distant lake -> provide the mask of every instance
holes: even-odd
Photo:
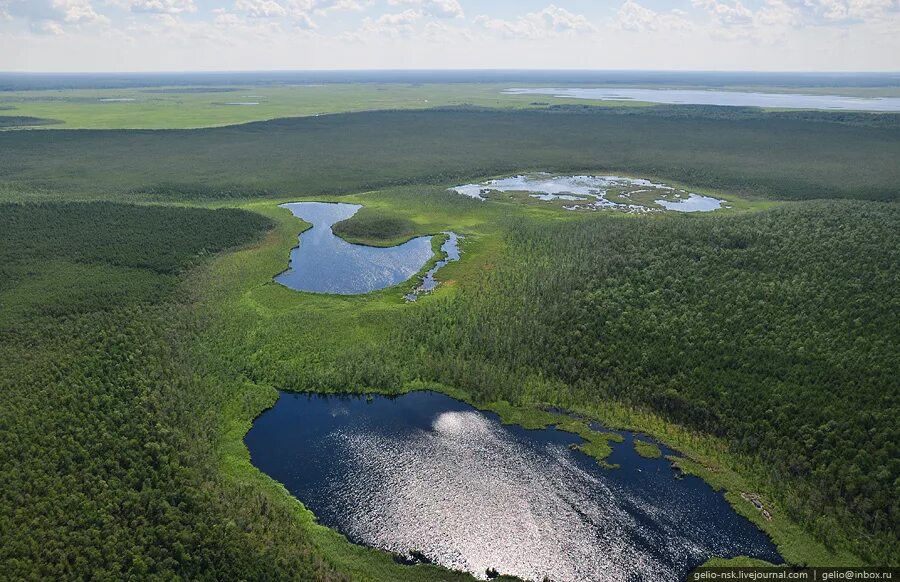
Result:
[[[416,552],[443,566],[464,570],[484,579],[489,568],[533,580],[665,582],[683,580],[689,571],[713,556],[730,557],[745,555],[779,563],[783,562],[767,535],[732,509],[721,494],[696,477],[677,478],[669,460],[643,458],[634,452],[632,433],[622,433],[626,441],[614,445],[609,462],[622,465],[620,469],[604,469],[592,458],[568,446],[582,441],[579,436],[553,429],[531,430],[501,424],[495,414],[484,413],[440,393],[422,391],[393,398],[282,393],[276,405],[259,417],[245,439],[254,465],[278,481],[315,513],[321,523],[339,530],[353,541],[410,557]],[[662,446],[663,454],[675,454]]]
[[[828,95],[748,92],[715,90],[655,89],[603,87],[599,88],[515,88],[507,89],[502,93],[518,95],[548,95],[556,97],[606,101],[632,101],[668,104],[681,104],[739,106],[770,108],[843,110],[886,112],[900,111],[900,98],[869,98]]]
[[[277,276],[276,281],[292,289],[311,292],[345,294],[361,294],[396,285],[414,276],[433,256],[431,236],[417,237],[399,246],[384,248],[352,244],[333,234],[331,228],[335,223],[352,217],[362,206],[353,204],[312,202],[300,202],[281,205],[299,218],[311,224],[312,228],[302,233],[299,238],[299,246],[292,250],[288,270]]]

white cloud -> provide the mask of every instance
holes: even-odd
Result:
[[[539,12],[529,13],[514,20],[508,20],[496,19],[483,15],[476,17],[475,22],[487,29],[508,38],[532,39],[539,39],[557,36],[563,34],[587,33],[597,31],[596,27],[583,15],[573,13],[554,5],[550,5]]]
[[[689,30],[693,28],[692,23],[684,17],[683,13],[679,11],[671,11],[663,13],[657,12],[640,4],[634,0],[626,0],[622,5],[617,13],[616,26],[623,30],[638,32],[672,30]]]
[[[409,9],[399,13],[389,13],[383,14],[377,18],[368,18],[364,19],[363,24],[359,32],[355,36],[360,40],[371,35],[389,37],[409,36],[415,31],[415,24],[423,18],[424,14],[420,11]]]
[[[693,0],[693,5],[706,13],[709,21],[703,26],[712,38],[720,40],[743,40],[771,44],[777,42],[800,23],[799,12],[784,0],[767,0],[755,11],[748,8],[738,0],[730,3],[726,0]]]
[[[225,10],[220,9],[216,11],[216,15],[213,22],[216,26],[223,28],[232,28],[242,26],[245,24],[243,19],[236,14],[225,11]]]
[[[795,25],[799,17],[797,10],[792,7],[783,0],[766,0],[765,4],[753,15],[753,24],[764,29],[781,31]]]
[[[719,2],[716,0],[693,0],[693,5],[697,7],[704,8],[714,20],[720,24],[727,25],[737,25],[748,24],[752,22],[754,17],[753,12],[745,7],[739,0],[735,0],[734,4],[729,5],[725,2]]]
[[[501,3],[454,0],[0,0],[0,64],[9,69],[149,69],[189,67],[226,68],[270,68],[515,67],[524,62],[533,67],[644,68],[878,69],[895,71],[900,47],[900,0],[689,0],[686,13],[649,0],[617,0],[618,12],[604,19],[600,3],[546,0],[527,11],[501,11]],[[497,10],[474,19],[476,5]],[[602,31],[603,51],[590,50]],[[533,43],[516,41],[523,39],[541,39]],[[505,7],[525,4],[504,2]],[[347,40],[363,41],[364,47]]]
[[[856,22],[873,22],[888,18],[896,18],[900,12],[900,0],[791,0],[787,3],[795,9],[800,16],[802,24],[814,24],[818,23],[835,24],[842,24]]]
[[[321,13],[336,11],[361,11],[365,9],[367,5],[371,3],[371,0],[366,0],[362,2],[358,0],[320,0],[312,2],[314,3],[316,12]]]
[[[356,0],[235,0],[234,9],[252,18],[265,19],[288,18],[299,28],[311,30],[317,28],[316,23],[313,16],[322,15],[335,11],[359,11],[363,9],[363,4]]]
[[[108,19],[95,11],[90,0],[54,0],[53,3],[56,8],[62,11],[64,21],[70,23],[89,23],[100,22],[107,23]]]
[[[237,0],[235,3],[235,9],[247,13],[250,17],[257,18],[264,18],[283,17],[288,13],[286,8],[274,0]]]
[[[131,0],[130,7],[131,11],[137,13],[166,14],[172,14],[191,13],[196,12],[197,8],[192,0]]]
[[[61,35],[65,33],[65,31],[59,23],[51,20],[39,20],[41,21],[36,21],[31,24],[31,30],[38,34],[57,35]]]
[[[32,31],[41,34],[51,34],[56,35],[65,33],[65,25],[87,25],[96,24],[105,25],[110,23],[109,19],[95,10],[90,0],[8,0],[4,2],[0,1],[0,15],[9,18],[21,18],[27,20]]]
[[[389,0],[389,4],[394,5],[406,5],[414,7],[418,10],[426,14],[440,18],[460,18],[464,17],[464,11],[458,0]]]
[[[726,0],[693,0],[694,5],[704,9],[714,24],[713,35],[720,38],[772,40],[783,37],[797,29],[815,27],[846,27],[854,25],[871,25],[873,31],[880,30],[887,32],[895,31],[900,28],[900,0],[767,0],[755,11],[748,9],[738,0],[730,3]]]

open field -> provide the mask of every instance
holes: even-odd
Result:
[[[193,577],[394,580],[467,579],[430,566],[401,567],[387,554],[355,546],[323,526],[279,485],[253,467],[242,439],[255,417],[273,403],[278,389],[398,393],[428,386],[529,427],[564,421],[541,408],[556,405],[615,427],[639,430],[686,454],[679,466],[724,489],[733,507],[769,533],[788,562],[837,565],[898,563],[897,365],[900,245],[900,129],[868,117],[720,115],[697,109],[631,108],[627,112],[577,107],[551,111],[439,110],[332,115],[193,131],[21,131],[0,133],[0,225],[0,376],[6,402],[0,417],[0,492],[0,531],[16,533],[0,550],[0,570],[23,576]],[[300,294],[273,283],[305,225],[277,204],[302,199],[354,202],[366,207],[344,230],[370,245],[449,230],[463,234],[462,259],[440,270],[438,291],[410,305],[401,296],[414,282],[364,296]],[[727,199],[733,209],[707,216],[580,214],[514,200],[479,202],[447,191],[448,186],[510,173],[537,171],[615,173],[654,178]],[[740,493],[760,495],[773,517],[767,521]],[[609,447],[598,437],[585,450],[601,459]],[[584,426],[566,418],[567,429],[585,435]]]
[[[9,117],[0,127],[43,127],[59,129],[160,129],[212,127],[289,117],[303,117],[339,113],[394,109],[402,110],[468,106],[508,109],[532,109],[563,105],[618,107],[646,107],[652,104],[635,101],[596,102],[545,95],[504,95],[503,90],[518,86],[585,87],[597,86],[592,84],[546,83],[537,84],[505,83],[359,83],[233,85],[169,86],[13,91],[0,91],[0,118]],[[862,97],[900,97],[900,87],[832,87],[726,86],[714,88],[724,90]],[[691,85],[669,85],[668,89],[707,89],[712,87]],[[651,88],[656,85],[629,84],[628,87]]]
[[[507,108],[531,108],[577,102],[581,100],[538,96],[505,95],[501,92],[509,86],[503,84],[311,84],[295,86],[272,86],[166,87],[0,92],[0,114],[59,119],[63,123],[56,126],[71,129],[159,129],[211,127],[288,117],[303,117],[327,114],[392,109],[425,109],[435,107],[464,105]],[[644,104],[621,103],[625,106],[639,106]]]

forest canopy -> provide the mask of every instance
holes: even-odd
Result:
[[[506,236],[508,250],[481,284],[427,306],[410,318],[392,343],[422,358],[414,374],[463,387],[484,400],[527,401],[529,387],[545,400],[555,381],[571,388],[566,403],[620,401],[649,409],[675,422],[726,438],[734,452],[756,456],[772,487],[793,516],[831,544],[850,543],[858,554],[877,563],[897,563],[900,514],[900,427],[896,421],[900,406],[898,346],[900,342],[900,245],[895,244],[900,227],[900,208],[893,204],[843,202],[807,202],[735,217],[669,217],[659,220],[624,220],[609,216],[560,225],[513,219]]]

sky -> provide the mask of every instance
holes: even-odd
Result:
[[[817,71],[900,71],[900,0],[307,0],[0,0],[0,71],[95,72],[350,69],[593,69]]]

